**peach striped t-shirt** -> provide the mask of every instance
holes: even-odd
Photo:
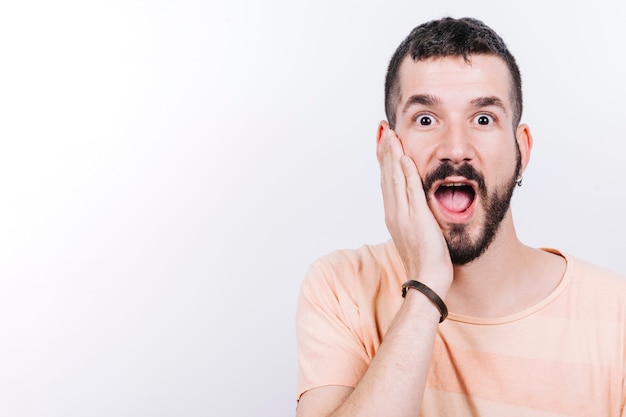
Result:
[[[626,393],[626,279],[606,270],[563,254],[567,261],[567,269],[558,287],[546,298],[535,306],[510,316],[494,319],[480,319],[458,315],[451,311],[447,319],[439,326],[423,401],[422,416],[522,416],[545,417],[568,416],[626,416],[624,409]],[[329,385],[356,386],[375,354],[402,301],[400,287],[407,277],[392,240],[382,244],[334,252],[316,261],[302,284],[297,313],[297,330],[299,373],[297,398],[311,388]]]

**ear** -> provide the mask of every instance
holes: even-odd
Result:
[[[389,129],[389,125],[388,122],[383,120],[378,125],[376,137],[377,150],[376,152],[379,163],[381,162],[382,154],[380,143],[385,131]]]
[[[520,124],[516,130],[516,140],[520,151],[521,157],[521,174],[525,171],[530,159],[530,155],[533,143],[533,139],[530,130],[529,126],[525,124]]]
[[[384,134],[385,130],[390,129],[388,122],[384,120],[383,120],[379,123],[377,133],[376,139],[378,144],[379,143]]]

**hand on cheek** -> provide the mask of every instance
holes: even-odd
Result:
[[[400,140],[391,129],[383,128],[379,134],[377,156],[381,171],[381,185],[383,196],[386,224],[404,264],[409,279],[417,279],[442,291],[446,291],[452,279],[452,265],[445,240],[437,222],[428,206],[421,179],[413,159],[404,154]]]

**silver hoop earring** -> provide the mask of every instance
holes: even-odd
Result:
[[[521,187],[522,186],[523,176],[520,176],[515,182],[518,187]]]

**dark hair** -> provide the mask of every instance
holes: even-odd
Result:
[[[415,61],[436,57],[462,56],[466,62],[470,62],[470,54],[488,54],[495,55],[503,59],[509,69],[512,80],[511,93],[514,110],[513,118],[514,128],[520,123],[522,111],[522,98],[521,75],[514,58],[499,35],[481,21],[473,18],[466,18],[456,19],[447,17],[441,19],[428,22],[414,28],[408,36],[399,46],[391,58],[386,75],[385,88],[385,111],[391,128],[395,129],[397,105],[400,98],[400,88],[398,76],[399,68],[405,57],[409,55]]]

